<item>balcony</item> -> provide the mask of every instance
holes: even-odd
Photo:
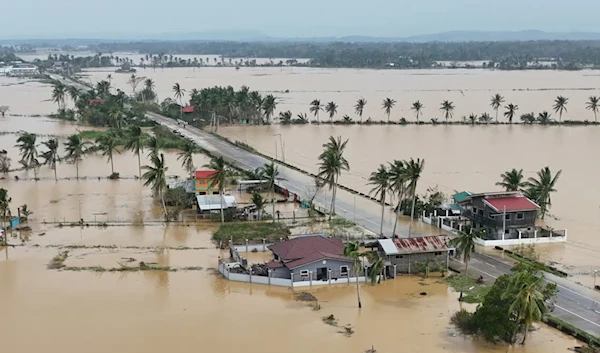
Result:
[[[492,218],[473,213],[469,210],[463,210],[463,215],[473,221],[481,224],[484,226],[497,229],[501,229],[504,225],[509,228],[520,228],[535,227],[535,219],[529,219],[526,217],[522,219],[516,219],[516,214],[511,214],[511,219],[506,221],[506,223],[504,224],[502,218],[504,214],[499,214]]]

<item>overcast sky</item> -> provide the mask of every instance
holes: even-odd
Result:
[[[229,31],[251,30],[278,37],[340,36],[355,35],[400,37],[456,30],[513,31],[535,29],[555,32],[570,31],[600,32],[600,0],[571,0],[566,2],[555,0],[411,0],[240,0],[93,0],[5,0],[0,7],[0,38],[74,38],[95,37],[128,38],[178,32]]]

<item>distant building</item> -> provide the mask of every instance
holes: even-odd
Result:
[[[429,236],[409,238],[404,238],[382,239],[378,240],[378,249],[380,256],[384,258],[386,273],[393,277],[398,273],[407,273],[409,274],[418,272],[418,263],[424,263],[429,262],[430,270],[435,271],[436,269],[435,265],[447,269],[449,253],[453,253],[454,249],[450,246],[448,237],[439,235],[441,236]]]
[[[191,105],[189,106],[183,107],[182,110],[183,113],[193,113],[195,109],[195,106]]]
[[[39,73],[38,69],[35,65],[27,64],[16,64],[14,63],[9,66],[0,68],[0,73],[4,74],[8,76],[19,77],[24,77],[37,75]]]
[[[214,170],[197,170],[195,173],[196,195],[206,195],[219,194],[219,184],[213,185],[213,182],[212,177],[218,172]]]

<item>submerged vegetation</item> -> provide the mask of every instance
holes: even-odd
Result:
[[[244,244],[247,238],[249,242],[253,241],[255,242],[264,240],[268,243],[279,241],[281,238],[286,239],[291,234],[288,227],[284,224],[280,222],[248,222],[243,223],[230,223],[222,224],[217,231],[213,233],[212,240],[215,242],[227,242],[233,239],[233,244]]]

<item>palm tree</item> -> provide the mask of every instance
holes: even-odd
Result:
[[[589,110],[593,111],[595,118],[596,123],[597,121],[597,113],[600,107],[600,97],[596,96],[591,96],[588,98],[588,102],[586,102],[586,109]]]
[[[61,161],[58,151],[59,147],[59,142],[57,138],[53,138],[43,142],[42,143],[48,150],[42,153],[41,156],[44,160],[43,164],[48,166],[54,170],[55,180],[57,180],[57,162]]]
[[[30,210],[27,204],[24,204],[17,208],[19,212],[21,220],[27,222],[29,217],[33,214],[33,211]]]
[[[195,169],[193,162],[193,154],[198,153],[199,150],[195,143],[190,141],[186,141],[181,152],[177,154],[178,156],[177,160],[181,160],[183,168],[191,175],[194,173]]]
[[[326,105],[325,110],[329,115],[331,122],[333,122],[333,119],[336,113],[337,113],[337,109],[338,107],[336,103],[332,101],[333,102],[330,102]]]
[[[182,118],[183,109],[182,100],[182,99],[185,94],[185,89],[182,89],[179,84],[180,83],[175,83],[172,89],[173,89],[175,99],[178,100],[179,100],[180,110],[180,118]]]
[[[138,158],[138,162],[139,176],[141,179],[141,165],[140,154],[143,153],[143,149],[145,140],[145,137],[142,132],[140,127],[136,126],[132,126],[127,133],[125,144],[125,149],[131,150]],[[152,161],[152,155],[151,158]]]
[[[230,181],[232,174],[231,170],[226,163],[222,156],[217,157],[213,157],[209,163],[203,166],[205,168],[211,169],[215,171],[212,177],[210,185],[211,188],[218,187],[219,192],[221,201],[221,222],[224,223],[224,190]]]
[[[288,125],[292,123],[292,115],[291,111],[287,110],[289,111],[281,112],[279,114],[279,118],[278,116],[281,125]]]
[[[387,98],[383,100],[382,105],[382,109],[384,109],[384,111],[388,118],[388,123],[390,120],[390,116],[392,108],[395,106],[396,102],[396,100],[389,98]]]
[[[103,156],[107,156],[107,162],[110,162],[111,166],[111,175],[114,175],[113,153],[116,152],[120,154],[120,152],[117,147],[118,147],[119,141],[115,133],[111,131],[111,132],[101,135],[96,141],[97,146],[99,151],[101,151]]]
[[[59,107],[60,108],[64,108],[66,91],[66,86],[62,83],[59,81],[55,81],[53,84],[53,89],[51,98],[53,102],[57,103]]]
[[[491,116],[486,112],[485,112],[481,114],[479,118],[479,122],[482,123],[489,124],[492,120]]]
[[[75,162],[76,166],[76,178],[79,179],[78,165],[80,160],[87,154],[88,150],[87,146],[90,145],[90,142],[84,142],[78,134],[73,134],[68,137],[65,146],[66,156],[65,154],[65,159]]]
[[[367,101],[367,100],[363,98],[359,98],[361,99],[358,99],[356,104],[355,107],[355,111],[358,116],[359,114],[360,120],[362,123],[362,118],[365,105],[366,107]]]
[[[10,204],[12,200],[8,195],[8,191],[4,188],[0,188],[0,214],[2,214],[2,222],[8,221],[6,220],[11,218]],[[4,242],[6,246],[8,243],[8,236],[6,232],[4,235]],[[9,228],[5,226],[4,229],[5,229]]]
[[[272,95],[270,94],[265,97],[263,102],[262,103],[262,109],[267,123],[269,123],[270,119],[273,115],[277,105],[276,98]]]
[[[528,184],[523,181],[523,169],[518,170],[514,169],[501,174],[502,181],[495,184],[496,186],[500,186],[507,191],[516,191],[520,190]]]
[[[335,202],[338,179],[342,171],[349,171],[350,167],[348,161],[344,158],[343,154],[347,144],[348,140],[342,141],[340,136],[336,138],[330,135],[329,142],[323,144],[324,151],[319,156],[319,170],[318,177],[322,178],[329,186],[329,188],[332,192],[332,198],[330,208],[329,221],[335,212]]]
[[[406,177],[409,184],[408,189],[412,194],[411,219],[410,219],[408,235],[410,239],[411,233],[412,225],[414,217],[414,213],[416,200],[416,189],[418,181],[424,168],[425,161],[418,158],[416,161],[411,158],[411,159],[405,163],[406,169]]]
[[[442,102],[440,109],[441,110],[445,112],[445,117],[446,123],[448,123],[448,119],[453,117],[453,111],[455,108],[455,107],[452,102],[446,100]]]
[[[355,241],[352,241],[345,244],[343,254],[346,257],[352,259],[353,262],[352,267],[352,271],[355,276],[356,280],[358,307],[362,309],[362,305],[360,297],[360,290],[358,278],[362,271],[362,264],[359,251],[360,247],[359,243]]]
[[[419,122],[419,116],[424,106],[420,101],[417,101],[413,103],[411,109],[415,112],[417,123]]]
[[[491,97],[491,102],[490,104],[495,111],[496,115],[496,123],[498,123],[498,112],[499,108],[504,102],[505,101],[503,96],[498,93]]]
[[[323,111],[323,108],[320,101],[321,100],[315,99],[310,103],[311,106],[309,110],[317,119],[317,122],[319,122],[319,115],[320,111]]]
[[[551,115],[546,111],[544,111],[538,115],[537,120],[539,124],[544,125],[548,124],[552,122]]]
[[[108,81],[102,80],[103,81],[99,81],[96,85],[96,92],[97,90],[99,96],[104,99],[105,98],[110,94],[110,84]]]
[[[560,124],[562,120],[562,116],[563,112],[567,112],[567,110],[566,106],[568,102],[568,98],[567,98],[563,96],[559,96],[555,99],[554,103],[555,102],[554,106],[553,106],[555,113],[559,113],[559,124]]]
[[[161,197],[164,212],[166,221],[168,216],[165,202],[164,197],[164,193],[167,187],[166,182],[166,173],[168,169],[165,162],[163,154],[161,152],[160,156],[154,154],[151,158],[151,165],[145,165],[143,169],[147,170],[142,177],[145,181],[144,186],[150,185],[153,191]]]
[[[113,106],[109,112],[109,117],[112,121],[113,122],[113,126],[118,129],[122,129],[121,128],[123,124],[123,112],[118,108],[119,107]]]
[[[458,237],[451,240],[451,244],[457,248],[459,254],[462,258],[465,265],[465,270],[464,275],[468,277],[468,266],[470,261],[471,255],[475,250],[476,239],[482,235],[482,233],[470,227],[466,227],[465,231],[458,231]],[[459,301],[462,301],[463,291],[461,290],[459,298]]]
[[[378,276],[380,276],[385,266],[384,260],[380,257],[378,251],[371,251],[366,254],[367,258],[370,264],[368,274],[371,280],[371,283],[374,284],[376,283]]]
[[[156,136],[152,136],[147,139],[147,142],[146,147],[147,147],[149,151],[148,158],[149,158],[153,155],[157,155],[159,154],[159,150],[161,149],[163,145],[162,140],[156,137]]]
[[[504,111],[504,116],[508,119],[510,124],[512,124],[512,121],[518,109],[518,105],[515,105],[511,103],[504,107],[508,110],[505,113]]]
[[[545,167],[537,173],[537,178],[531,177],[528,179],[526,193],[527,197],[535,201],[540,206],[541,212],[541,217],[543,220],[550,206],[551,208],[551,194],[556,191],[555,186],[563,170],[559,170],[553,177],[549,167]]]
[[[478,118],[477,114],[471,113],[468,118],[467,118],[469,122],[470,122],[472,126],[473,125],[477,122]]]
[[[275,202],[276,202],[274,194],[275,192],[275,188],[276,180],[279,175],[278,169],[274,162],[269,163],[271,164],[265,164],[262,168],[261,174],[266,181],[266,187],[270,190],[271,194],[271,199],[273,214],[273,222],[275,222]]]
[[[152,92],[154,91],[155,87],[155,81],[150,78],[146,78],[144,82],[144,87],[147,91]]]
[[[80,95],[80,92],[78,88],[74,86],[68,86],[66,89],[66,91],[70,97],[74,104],[75,104]]]
[[[377,171],[372,172],[368,180],[368,185],[372,185],[374,187],[370,190],[369,194],[373,194],[376,198],[380,196],[381,208],[380,236],[383,236],[383,226],[385,206],[385,198],[388,191],[390,191],[390,175],[388,170],[385,165],[381,164]]]
[[[515,282],[511,285],[518,291],[509,309],[509,313],[516,313],[518,320],[523,327],[523,331],[524,335],[521,344],[525,344],[527,338],[527,334],[533,323],[541,321],[543,316],[548,310],[542,290],[544,280],[543,276],[521,275],[516,275]]]
[[[393,231],[393,235],[396,236],[396,229],[397,223],[399,216],[400,211],[406,190],[407,177],[406,173],[405,162],[400,160],[394,160],[393,163],[390,163],[389,172],[390,185],[392,190],[397,193],[398,197],[398,203],[396,209],[396,214]]]
[[[18,147],[21,157],[21,163],[26,169],[33,168],[34,172],[34,177],[37,181],[37,168],[39,164],[37,157],[38,157],[37,147],[36,143],[37,135],[33,133],[23,132],[19,135],[17,141],[17,145],[14,147]]]
[[[261,218],[262,209],[264,208],[264,203],[265,203],[263,198],[260,194],[255,192],[255,193],[252,194],[252,203],[255,205],[258,216],[258,220],[262,219]]]

